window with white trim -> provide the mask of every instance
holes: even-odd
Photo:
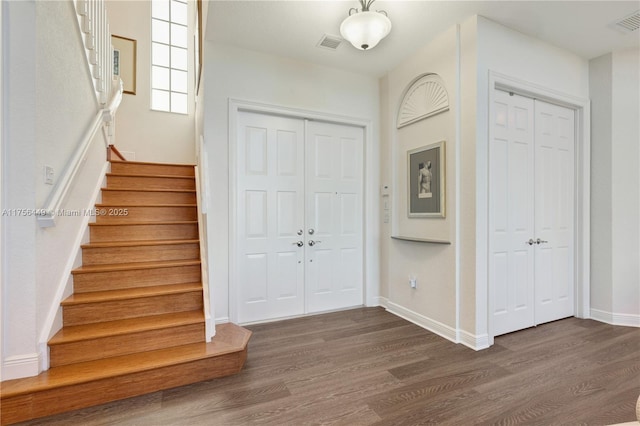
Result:
[[[188,23],[187,0],[152,0],[152,35],[151,70],[151,110],[188,114],[188,109]]]

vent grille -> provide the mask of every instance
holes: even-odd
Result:
[[[318,41],[317,47],[318,47],[331,50],[335,50],[339,47],[343,40],[339,37],[325,34],[319,42]]]
[[[626,34],[636,31],[640,28],[640,10],[638,10],[623,18],[618,20],[611,24],[612,27]]]

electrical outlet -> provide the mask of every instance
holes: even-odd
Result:
[[[417,288],[417,279],[415,277],[411,277],[409,280],[410,287],[414,289]]]
[[[44,167],[44,183],[49,185],[53,185],[54,181],[54,171],[53,167],[46,165]]]

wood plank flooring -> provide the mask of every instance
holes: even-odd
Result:
[[[377,307],[352,310],[247,327],[253,332],[245,368],[237,375],[190,385],[28,422],[22,425],[289,425],[321,424],[352,425],[406,425],[429,424],[462,425],[482,424],[581,425],[603,425],[635,420],[635,406],[640,390],[640,329],[612,326],[594,321],[571,318],[496,338],[495,346],[479,352],[452,343]]]

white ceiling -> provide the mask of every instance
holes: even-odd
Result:
[[[323,1],[319,0],[296,1],[288,0],[273,1],[265,0],[210,0],[207,27],[205,36],[207,40],[243,48],[311,62],[327,66],[375,76],[381,76],[441,32],[474,15],[478,14],[516,30],[573,52],[587,60],[615,50],[640,46],[640,30],[625,35],[609,27],[611,23],[640,9],[640,1],[423,1],[379,0],[372,5],[372,10],[385,10],[393,24],[391,34],[372,50],[363,52],[355,49],[345,41],[334,51],[316,47],[324,34],[339,36],[339,26],[348,13],[349,8],[360,6],[356,0]]]

